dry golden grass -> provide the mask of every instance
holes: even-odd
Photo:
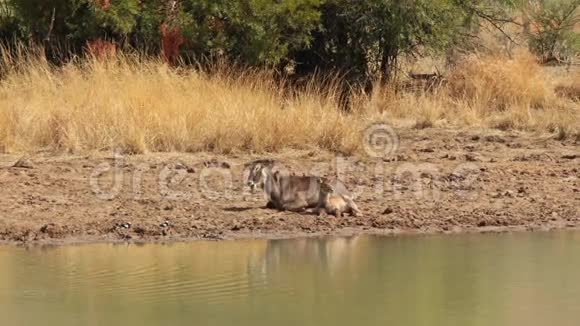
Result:
[[[446,83],[430,91],[408,92],[394,92],[390,87],[383,87],[374,93],[369,102],[371,108],[394,118],[413,118],[418,128],[437,126],[473,126],[548,132],[557,133],[560,138],[569,136],[577,138],[580,134],[580,103],[569,95],[557,91],[564,85],[575,85],[577,79],[573,77],[574,72],[556,75],[547,73],[528,52],[518,52],[513,57],[474,55],[463,59],[460,64],[448,71]]]
[[[137,63],[126,59],[113,63],[103,63],[95,61],[53,69],[38,61],[26,64],[18,71],[12,70],[0,83],[0,142],[7,151],[27,151],[45,147],[72,151],[120,149],[131,154],[152,151],[201,151],[230,152],[239,150],[248,151],[276,151],[284,147],[317,147],[349,154],[358,148],[360,135],[359,125],[338,109],[333,96],[319,97],[314,87],[293,97],[285,97],[277,83],[264,74],[250,73],[237,75],[222,71],[208,76],[191,70],[183,71],[171,69],[160,62],[152,61]]]
[[[452,97],[462,99],[469,103],[471,107],[476,107],[491,113],[505,110],[514,106],[536,108],[546,107],[554,103],[554,93],[542,72],[542,68],[537,64],[535,58],[526,52],[520,52],[512,59],[500,57],[484,57],[472,56],[467,58],[449,74],[449,84]]]
[[[574,73],[570,73],[565,77],[559,79],[555,88],[556,93],[560,96],[576,101],[580,101],[580,69]]]
[[[42,148],[75,152],[120,149],[128,153],[141,153],[149,151],[209,151],[225,153],[277,151],[283,148],[318,148],[350,154],[361,150],[363,129],[371,122],[388,121],[397,124],[393,119],[411,119],[421,128],[436,126],[485,126],[557,133],[561,136],[578,135],[580,129],[578,102],[556,95],[554,82],[544,78],[541,67],[528,55],[524,54],[513,59],[471,57],[450,73],[449,83],[431,92],[396,92],[390,87],[376,87],[372,95],[359,95],[353,102],[352,113],[345,113],[339,108],[337,92],[323,92],[314,83],[292,96],[280,84],[264,73],[221,70],[215,73],[206,74],[191,70],[173,69],[158,61],[121,58],[113,62],[83,61],[56,68],[33,56],[5,57],[1,69],[3,76],[0,82],[0,152],[34,151]]]

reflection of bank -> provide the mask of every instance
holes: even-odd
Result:
[[[365,245],[365,239],[358,237],[343,237],[337,238],[326,237],[322,238],[309,238],[289,240],[273,240],[268,242],[268,248],[266,254],[266,271],[271,278],[275,274],[283,274],[289,271],[301,273],[310,273],[314,269],[326,277],[334,277],[341,278],[366,260]],[[290,274],[289,277],[295,277]]]
[[[273,322],[261,324],[279,324],[280,316],[284,316],[285,321],[284,325],[356,325],[365,323],[366,307],[362,309],[353,303],[361,299],[365,301],[364,295],[369,288],[366,284],[364,271],[368,270],[368,244],[368,238],[349,237],[345,238],[310,238],[269,241],[264,262],[269,291],[268,296],[260,299],[262,303],[262,320]],[[362,314],[354,312],[358,309]]]

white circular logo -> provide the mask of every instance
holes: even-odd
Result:
[[[368,126],[364,131],[363,146],[368,155],[375,158],[383,158],[393,154],[399,149],[399,140],[397,135],[393,129],[388,125],[384,123],[375,123]]]

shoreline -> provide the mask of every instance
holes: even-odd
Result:
[[[73,238],[57,239],[45,239],[29,241],[20,241],[0,240],[0,247],[41,247],[79,246],[88,245],[106,244],[117,245],[166,245],[201,242],[260,241],[283,240],[292,240],[310,238],[332,238],[370,236],[385,237],[406,237],[439,235],[450,236],[473,235],[496,234],[544,233],[549,232],[580,232],[580,223],[574,226],[566,225],[545,225],[531,226],[499,227],[460,229],[450,231],[424,230],[395,230],[373,229],[359,229],[341,230],[331,233],[315,232],[315,233],[271,234],[256,233],[250,234],[232,234],[223,238],[163,238],[130,240],[99,238],[87,238],[77,239]]]
[[[371,234],[386,235],[474,233],[580,229],[580,145],[572,140],[560,141],[531,134],[491,130],[399,129],[400,147],[394,155],[380,159],[359,156],[345,157],[317,150],[288,150],[280,153],[259,155],[240,154],[220,155],[209,153],[155,153],[123,156],[107,153],[76,155],[30,154],[25,157],[30,167],[12,167],[21,155],[0,154],[0,244],[19,245],[60,245],[86,243],[164,243],[215,240],[270,239]],[[355,201],[363,211],[363,217],[318,217],[311,213],[292,213],[266,209],[263,195],[250,193],[243,184],[245,163],[262,158],[271,158],[282,162],[290,171],[315,175],[338,175],[356,195]]]

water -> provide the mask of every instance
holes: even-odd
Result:
[[[265,241],[209,242],[167,245],[113,245],[107,244],[29,249],[0,246],[0,325],[32,325],[306,325],[576,325],[580,325],[580,232],[487,235],[331,238]]]

